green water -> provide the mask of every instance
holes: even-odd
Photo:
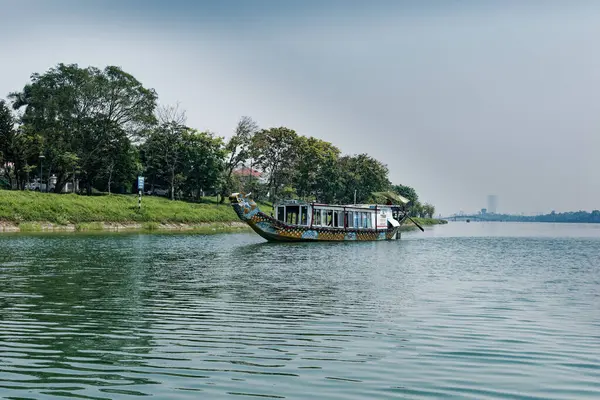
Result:
[[[267,244],[254,233],[212,235],[138,234],[0,235],[0,398],[40,399],[64,397],[92,399],[128,399],[149,395],[158,398],[183,399],[258,398],[319,399],[456,398],[489,399],[600,399],[600,225],[456,223],[421,232],[412,232],[395,242],[301,244]]]

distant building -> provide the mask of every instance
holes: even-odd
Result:
[[[482,208],[481,211],[481,215],[485,215],[487,214],[487,210],[486,208]]]
[[[488,195],[487,200],[488,206],[487,208],[487,212],[492,214],[496,214],[498,210],[497,211],[497,206],[498,202],[497,195]]]
[[[261,183],[266,183],[266,180],[261,172],[257,170],[247,167],[244,166],[233,171],[232,172],[233,174],[242,178],[245,177],[253,177],[257,179]]]

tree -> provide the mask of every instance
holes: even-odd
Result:
[[[297,190],[300,197],[306,198],[321,199],[321,201],[333,201],[338,188],[335,184],[337,176],[337,167],[340,150],[328,142],[316,138],[299,136],[296,143],[297,153],[297,163],[295,167],[294,185]]]
[[[11,111],[4,101],[0,99],[0,169],[9,182],[9,184],[12,188],[11,170],[14,163],[14,154],[13,156],[15,132],[14,125],[15,122]]]
[[[258,125],[249,117],[244,116],[240,120],[237,125],[234,135],[229,139],[225,145],[225,150],[228,156],[223,167],[223,182],[221,190],[221,203],[232,189],[233,185],[232,175],[234,170],[251,158],[252,143],[254,135],[258,130]]]
[[[391,189],[392,189],[392,191],[404,197],[409,200],[411,204],[415,204],[418,203],[419,199],[417,193],[414,188],[410,187],[411,186],[399,185],[393,185]]]
[[[92,182],[107,169],[111,170],[114,160],[107,156],[107,149],[111,143],[136,140],[145,129],[154,122],[154,112],[157,97],[154,89],[147,89],[131,75],[114,66],[107,67],[103,70],[94,67],[80,68],[75,64],[60,64],[43,74],[32,74],[31,83],[26,85],[22,91],[10,94],[15,109],[25,108],[21,121],[27,132],[40,135],[48,170],[56,174],[57,182],[55,190],[59,192],[79,167],[82,173],[81,177],[90,194]],[[129,146],[112,146],[116,148],[129,150]]]
[[[0,101],[0,170],[8,188],[24,188],[26,183],[29,179],[29,173],[36,169],[36,164],[41,147],[42,139],[39,135],[33,133],[25,127],[17,127],[15,118],[5,101]]]
[[[161,179],[169,185],[170,199],[175,200],[175,191],[177,183],[181,182],[180,174],[183,168],[183,164],[185,155],[185,135],[189,128],[185,126],[186,118],[185,111],[179,110],[179,105],[158,108],[158,125],[151,129],[143,146],[144,157],[144,161],[154,178]]]
[[[366,154],[362,154],[354,156],[347,156],[341,157],[339,161],[342,186],[342,191],[339,196],[339,201],[346,203],[352,203],[356,192],[356,203],[362,203],[369,199],[373,192],[379,192],[387,190],[390,185],[388,178],[388,168],[382,163]]]
[[[266,130],[261,130],[254,135],[252,143],[252,151],[256,158],[256,163],[268,176],[269,198],[272,201],[279,196],[285,184],[291,181],[297,156],[297,151],[296,146],[298,136],[295,131],[284,127],[279,127]]]
[[[432,205],[428,203],[424,203],[422,207],[422,216],[428,218],[433,218],[435,213],[435,207]]]
[[[124,138],[107,144],[104,155],[99,161],[102,167],[98,167],[99,171],[98,175],[93,183],[98,189],[107,191],[109,194],[116,188],[123,192],[131,187],[131,183],[142,170],[140,160],[139,149]]]
[[[211,132],[201,132],[189,129],[184,132],[183,141],[185,149],[182,174],[185,176],[184,190],[191,198],[198,199],[204,190],[210,190],[218,187],[222,176],[224,165],[225,150],[222,137],[215,137]]]

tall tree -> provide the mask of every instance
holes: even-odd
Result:
[[[29,173],[35,169],[42,140],[40,136],[33,133],[25,127],[19,127],[15,125],[16,120],[6,102],[0,100],[0,170],[9,188],[24,188],[26,183],[29,179]]]
[[[150,131],[143,146],[144,158],[147,168],[153,172],[157,177],[167,183],[169,187],[170,199],[175,200],[175,190],[178,183],[182,180],[181,173],[183,166],[185,154],[185,135],[189,128],[185,125],[186,121],[185,111],[179,109],[179,105],[175,106],[166,106],[160,107],[157,113],[159,124]]]
[[[338,188],[335,184],[337,181],[337,166],[340,150],[330,143],[313,137],[309,137],[299,136],[296,143],[297,153],[297,162],[295,168],[294,181],[294,185],[300,197],[318,199],[322,201],[333,201],[336,192]]]
[[[223,139],[215,136],[209,132],[200,132],[192,129],[185,131],[183,139],[185,152],[183,167],[183,174],[186,178],[184,183],[187,194],[194,199],[198,199],[202,191],[211,190],[218,187],[223,172],[225,153]]]
[[[360,154],[355,156],[345,156],[340,158],[340,169],[341,179],[343,183],[343,190],[339,197],[340,201],[347,203],[353,202],[355,192],[357,203],[361,203],[367,201],[371,196],[373,192],[378,192],[387,190],[390,185],[388,178],[388,167],[367,154]]]
[[[432,204],[426,203],[422,206],[423,217],[429,218],[433,218],[435,213],[435,208]]]
[[[11,111],[4,100],[0,100],[0,169],[8,180],[11,181],[11,175],[10,171],[14,163],[14,158],[13,154],[15,133],[15,122]],[[8,184],[12,187],[12,181]]]
[[[268,175],[269,200],[273,201],[281,192],[286,183],[291,182],[294,172],[294,167],[297,156],[297,151],[296,146],[298,136],[295,131],[284,127],[258,131],[254,136],[252,144],[257,164]]]
[[[26,85],[22,91],[10,95],[15,109],[25,108],[22,119],[23,125],[42,137],[43,150],[48,166],[57,177],[56,192],[61,191],[64,185],[72,176],[78,166],[82,172],[82,178],[89,192],[95,179],[104,169],[109,168],[112,162],[105,152],[107,142],[137,139],[141,131],[154,122],[154,111],[157,97],[154,90],[146,88],[131,75],[114,66],[107,67],[103,70],[93,67],[81,68],[76,64],[60,64],[43,74],[32,74],[31,83]]]
[[[227,159],[223,168],[223,178],[221,192],[221,201],[222,203],[233,187],[233,172],[251,158],[251,147],[253,138],[258,129],[258,125],[250,117],[244,116],[238,122],[234,135],[225,143],[225,150],[228,155]]]
[[[403,185],[397,184],[399,185],[393,185],[391,189],[396,193],[404,197],[409,200],[412,204],[414,204],[418,203],[419,199],[417,193],[415,189],[409,186]]]

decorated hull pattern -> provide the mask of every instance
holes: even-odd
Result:
[[[269,241],[364,241],[391,240],[396,238],[396,234],[400,235],[398,227],[385,230],[365,229],[352,229],[313,227],[286,224],[266,214],[260,210],[254,201],[237,194],[232,194],[230,198],[231,203],[239,218],[250,226],[259,235]]]

